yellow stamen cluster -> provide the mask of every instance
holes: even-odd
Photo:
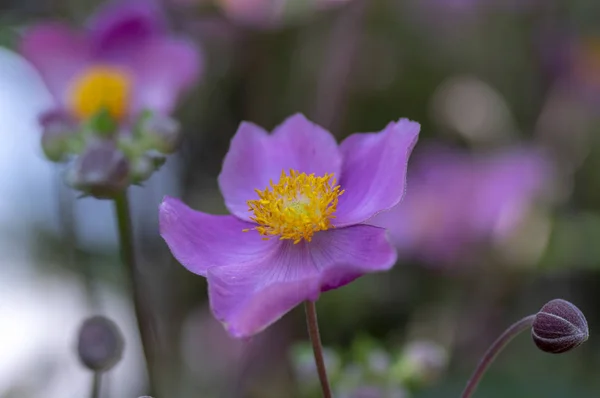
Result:
[[[315,232],[327,230],[334,227],[330,221],[334,218],[339,196],[344,192],[336,182],[333,174],[326,174],[322,177],[290,170],[289,175],[283,170],[279,181],[276,185],[271,181],[269,186],[263,191],[256,189],[259,199],[247,201],[250,210],[254,216],[250,218],[259,225],[253,229],[268,239],[273,236],[279,236],[279,240],[290,239],[296,244],[303,239],[310,242]]]
[[[69,100],[69,104],[72,112],[79,118],[83,120],[87,119],[95,115],[105,109],[114,120],[119,120],[124,117],[128,110],[131,98],[131,79],[122,70],[108,66],[95,66],[86,70],[79,76],[74,81],[72,85]]]

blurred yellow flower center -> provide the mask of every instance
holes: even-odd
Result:
[[[87,119],[95,115],[102,110],[106,110],[113,119],[119,120],[126,114],[130,102],[131,92],[131,81],[128,75],[121,70],[110,66],[95,66],[86,70],[79,76],[75,80],[72,86],[70,98],[70,106],[73,113],[80,119]]]
[[[330,220],[334,219],[339,196],[344,192],[336,182],[333,174],[326,174],[320,178],[312,174],[308,175],[291,169],[288,176],[284,170],[277,185],[270,181],[270,186],[263,190],[256,190],[260,199],[247,201],[250,210],[254,215],[250,218],[259,225],[253,229],[268,239],[272,236],[279,236],[279,240],[290,239],[296,244],[303,239],[310,242],[314,233],[334,228]]]

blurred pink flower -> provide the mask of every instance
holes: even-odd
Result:
[[[227,207],[233,215],[220,216],[194,211],[177,199],[166,197],[159,209],[160,230],[172,253],[189,271],[207,277],[211,309],[233,337],[244,338],[258,333],[305,300],[316,300],[321,292],[340,287],[367,273],[388,270],[396,262],[396,253],[387,240],[385,229],[364,224],[372,216],[397,204],[404,194],[406,164],[419,135],[420,124],[404,119],[391,123],[380,133],[351,135],[338,146],[333,136],[327,131],[298,114],[288,118],[270,134],[255,124],[242,123],[232,141],[219,178],[219,184]]]
[[[429,263],[441,265],[467,259],[476,246],[494,236],[503,236],[510,233],[517,225],[527,209],[548,184],[551,170],[547,161],[539,152],[523,148],[516,148],[487,155],[466,153],[462,151],[448,148],[431,148],[417,157],[409,173],[407,192],[404,201],[389,211],[381,213],[371,220],[372,224],[388,229],[391,239],[401,253],[410,253]]]
[[[158,3],[152,0],[130,0],[107,3],[89,19],[81,32],[57,22],[44,22],[27,29],[19,45],[20,52],[39,72],[55,101],[53,107],[42,114],[39,120],[43,130],[42,147],[48,159],[56,162],[71,160],[74,155],[78,156],[66,175],[67,183],[82,192],[101,198],[110,198],[131,184],[137,184],[145,180],[164,163],[166,155],[173,152],[179,140],[179,124],[169,117],[181,92],[195,82],[202,68],[202,60],[198,48],[190,41],[169,35],[163,15]]]
[[[43,22],[27,30],[19,46],[20,53],[38,70],[56,102],[56,107],[48,112],[81,121],[85,121],[104,109],[117,121],[126,122],[136,119],[142,111],[147,110],[161,114],[168,114],[173,108],[179,94],[197,79],[201,68],[202,61],[196,46],[186,39],[173,37],[168,34],[164,18],[158,3],[151,0],[131,0],[122,2],[114,1],[103,6],[86,23],[85,29],[78,31],[58,22]]]

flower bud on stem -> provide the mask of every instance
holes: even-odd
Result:
[[[93,380],[90,395],[91,398],[99,398],[101,385],[102,373],[110,370],[119,362],[122,356],[124,345],[124,339],[117,325],[109,319],[102,316],[95,316],[85,320],[79,331],[77,345],[77,350],[80,361],[88,369],[93,372]]]
[[[463,398],[470,398],[476,389],[480,380],[496,357],[508,344],[512,339],[525,330],[531,329],[532,338],[537,347],[543,351],[551,353],[562,353],[576,348],[588,339],[589,334],[587,322],[583,314],[576,306],[562,299],[555,299],[545,304],[538,313],[525,317],[511,326],[492,344],[479,363],[461,396]]]

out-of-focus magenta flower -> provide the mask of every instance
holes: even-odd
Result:
[[[221,216],[194,211],[177,199],[166,197],[159,209],[160,231],[175,257],[189,270],[207,278],[211,308],[215,317],[221,321],[232,336],[242,338],[257,334],[304,300],[317,300],[320,292],[340,287],[367,273],[389,269],[396,260],[395,249],[387,242],[385,229],[365,224],[372,216],[399,203],[404,192],[406,166],[410,153],[418,138],[419,124],[405,119],[391,123],[380,133],[351,135],[338,146],[330,133],[298,114],[287,119],[270,134],[254,124],[243,122],[233,139],[218,180],[227,207],[233,215]]]
[[[493,237],[506,236],[518,225],[528,208],[547,186],[550,172],[549,163],[539,152],[522,148],[485,155],[481,154],[475,155],[447,148],[436,147],[424,152],[416,160],[409,176],[407,195],[401,204],[375,217],[371,223],[388,229],[392,240],[398,249],[406,253],[411,253],[429,263],[436,265],[452,263],[461,260],[466,261],[477,245]]]
[[[48,22],[34,26],[26,32],[20,44],[20,51],[38,70],[56,101],[57,108],[80,121],[87,120],[105,108],[115,120],[128,121],[135,118],[144,110],[165,114],[171,111],[180,92],[197,78],[200,68],[200,59],[196,47],[186,39],[169,37],[159,5],[151,0],[130,0],[132,1],[108,3],[87,21],[85,30],[77,31],[60,23]]]
[[[83,155],[92,150],[87,146],[101,138],[113,141],[115,149],[121,151],[132,165],[128,169],[133,172],[141,167],[137,163],[144,162],[146,151],[172,152],[179,126],[169,116],[180,94],[197,79],[203,65],[197,48],[191,41],[169,35],[159,3],[152,0],[130,0],[108,3],[101,8],[87,22],[84,30],[76,30],[57,22],[44,22],[30,28],[24,35],[19,46],[20,52],[39,72],[55,100],[54,107],[41,115],[40,122],[44,130],[42,141],[44,150],[50,160],[59,161],[70,155]],[[125,185],[138,182],[147,175],[131,175],[125,178]],[[107,154],[108,159],[100,159],[96,150],[94,164],[109,164],[114,156]],[[108,171],[100,174],[110,175]]]

